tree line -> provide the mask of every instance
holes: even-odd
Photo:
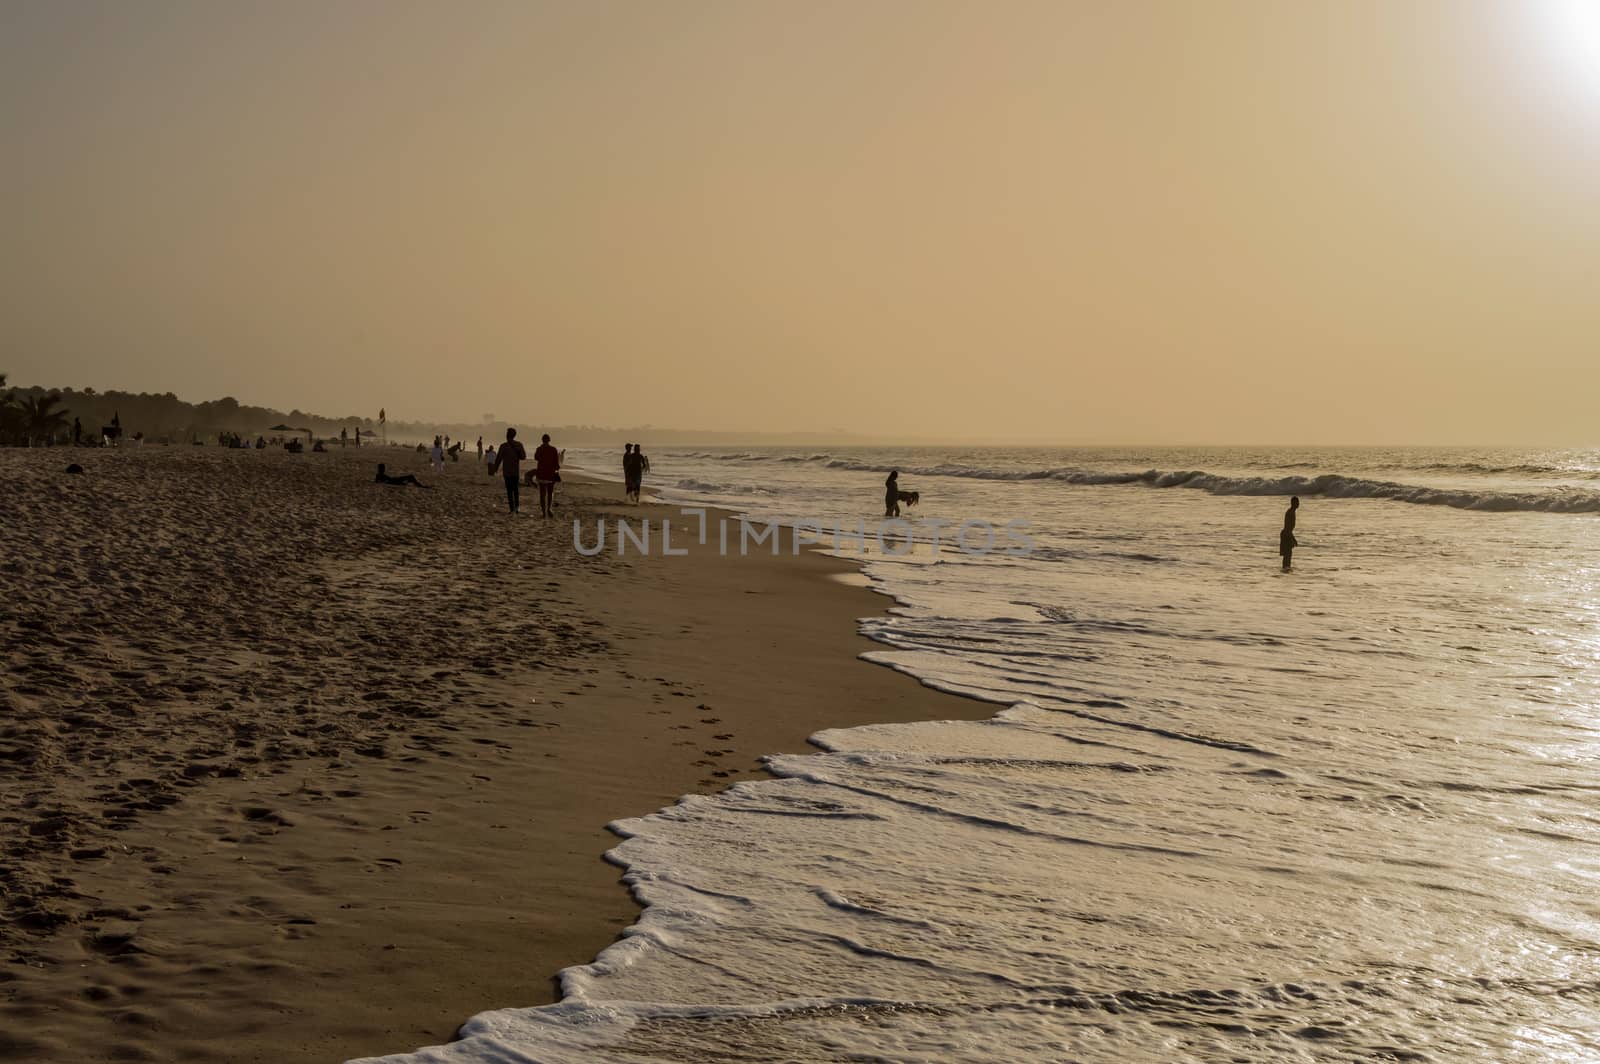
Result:
[[[74,418],[81,423],[84,438],[98,440],[103,429],[117,420],[127,437],[140,432],[147,441],[178,443],[214,440],[219,432],[278,436],[309,433],[322,438],[338,436],[340,430],[377,432],[376,419],[355,417],[333,418],[294,410],[287,412],[239,403],[233,396],[194,404],[181,399],[174,394],[43,387],[7,388],[6,376],[0,373],[0,445],[40,445],[53,438],[58,442],[72,440]],[[430,425],[393,423],[388,427],[396,433],[421,435]],[[277,425],[288,425],[292,431],[274,430]]]

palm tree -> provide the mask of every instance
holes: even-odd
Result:
[[[19,411],[12,392],[6,389],[7,374],[0,374],[0,444],[7,442],[18,432]]]
[[[71,429],[65,410],[55,409],[61,400],[59,393],[23,399],[19,407],[21,420],[25,433],[30,441],[41,440],[58,433],[64,434]]]

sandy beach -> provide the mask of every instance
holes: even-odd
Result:
[[[616,842],[604,825],[759,773],[762,754],[805,751],[807,735],[827,726],[988,715],[989,709],[853,658],[869,646],[854,622],[887,607],[848,563],[809,552],[722,558],[710,547],[682,557],[582,557],[572,548],[572,519],[677,515],[675,509],[622,506],[620,485],[566,482],[558,521],[507,518],[498,482],[469,459],[435,476],[415,451],[365,448],[301,455],[206,448],[0,451],[0,523],[11,532],[0,559],[0,762],[0,1059],[24,1061],[336,1061],[444,1041],[475,1011],[553,1001],[557,970],[587,961],[631,922],[638,910],[601,854]],[[386,488],[370,482],[379,458],[437,489]]]

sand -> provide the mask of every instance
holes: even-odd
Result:
[[[415,451],[368,448],[300,455],[205,448],[0,451],[0,663],[0,1061],[336,1061],[444,1041],[474,1011],[553,1001],[558,969],[590,960],[638,911],[601,855],[616,841],[603,826],[759,774],[762,754],[802,751],[813,731],[867,722],[988,716],[992,708],[934,692],[854,656],[869,648],[854,620],[888,607],[845,562],[808,552],[722,558],[710,547],[684,557],[577,555],[570,521],[676,516],[669,508],[624,506],[618,485],[563,483],[560,521],[506,517],[499,484],[468,458],[437,477]],[[437,486],[432,492],[370,483],[377,459]]]

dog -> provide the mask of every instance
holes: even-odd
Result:
[[[920,493],[916,491],[897,491],[897,502],[902,503],[909,507],[917,505],[920,500]]]

